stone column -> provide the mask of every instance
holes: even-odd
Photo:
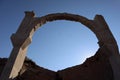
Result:
[[[28,46],[31,41],[30,37],[29,39],[28,37],[24,42],[26,46],[25,48],[22,47],[17,44],[16,40],[16,39],[13,39],[14,47],[9,58],[7,63],[1,75],[1,76],[0,80],[7,80],[15,78],[18,74],[19,72],[22,67],[26,54],[27,48],[27,44]],[[17,41],[20,42],[22,42],[20,37],[17,36]],[[14,43],[15,41],[16,43],[16,44]]]
[[[100,15],[96,15],[94,21],[94,25],[93,26],[94,30],[93,31],[95,34],[99,41],[98,43],[101,48],[103,45],[110,46],[112,46],[112,49],[114,49],[112,53],[114,53],[114,55],[119,55],[119,51],[118,48],[117,43],[109,28],[106,22],[102,16]],[[111,50],[111,49],[110,48],[110,50]]]
[[[35,18],[34,16],[36,15],[32,12],[24,12],[26,13],[25,17],[22,22],[16,33],[11,36],[11,38],[13,45],[13,49],[6,65],[1,75],[0,80],[7,80],[15,78],[20,70],[23,64],[25,57],[28,45],[30,44],[32,39],[31,39],[33,34],[38,27],[37,25],[40,24],[40,25],[45,24],[45,22],[49,21],[58,20],[65,20],[76,21],[81,23],[87,26],[89,26],[88,28],[92,30],[95,34],[97,37],[99,41],[99,44],[100,48],[103,47],[108,48],[108,49],[110,53],[105,53],[108,54],[109,54],[109,60],[111,64],[113,70],[114,78],[116,80],[120,80],[120,57],[118,47],[116,41],[113,36],[107,24],[104,19],[101,15],[97,15],[94,20],[89,20],[83,17],[77,15],[77,18],[76,15],[68,14],[64,13],[58,14],[51,14],[46,16]]]
[[[99,15],[97,15],[94,20],[96,25],[97,26],[93,26],[97,28],[95,28],[95,33],[99,41],[99,44],[100,48],[103,47],[107,47],[109,51],[109,53],[105,53],[109,55],[109,60],[112,67],[114,78],[114,80],[120,80],[120,59],[119,50],[117,44],[117,43],[109,28],[103,17]]]
[[[13,49],[6,65],[5,66],[5,67],[0,77],[0,80],[8,80],[13,79],[17,76],[19,72],[22,67],[26,54],[26,53],[28,46],[31,42],[32,41],[30,33],[26,31],[30,28],[27,26],[29,26],[31,22],[34,15],[33,13],[31,14],[30,15],[27,11],[25,17],[23,20],[19,28],[15,34],[12,34],[11,39],[13,45]]]

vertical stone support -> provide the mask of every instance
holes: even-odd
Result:
[[[120,80],[120,58],[119,51],[116,40],[114,38],[107,24],[102,16],[98,15],[97,15],[94,20],[96,25],[95,32],[96,35],[99,41],[99,44],[100,48],[103,47],[107,47],[110,53],[106,53],[108,56],[109,54],[109,60],[112,67],[114,76],[114,80]]]
[[[12,38],[13,45],[14,47],[9,58],[7,63],[4,69],[2,75],[1,73],[1,77],[0,80],[5,80],[14,79],[18,74],[20,70],[21,69],[26,55],[27,47],[31,41],[31,40],[32,39],[28,38],[24,41],[22,41],[20,37],[18,36],[13,35],[11,36],[15,38],[13,40]],[[16,43],[20,43],[20,42],[24,42],[23,45],[18,44]]]
[[[25,16],[23,20],[16,33],[11,36],[11,40],[13,45],[13,49],[6,65],[0,77],[0,80],[6,80],[13,79],[17,76],[19,72],[22,67],[26,54],[27,49],[29,44],[31,43],[33,34],[34,34],[35,30],[39,28],[39,25],[45,24],[47,21],[62,20],[67,20],[79,22],[83,24],[94,32],[99,41],[98,44],[99,42],[100,49],[101,47],[104,48],[104,47],[107,48],[109,51],[109,53],[105,53],[109,56],[109,60],[112,67],[114,76],[114,80],[120,80],[120,57],[118,48],[117,43],[108,26],[104,19],[101,15],[96,15],[94,19],[95,20],[89,20],[86,18],[78,15],[63,13],[50,14],[42,17],[33,17],[35,16],[34,12],[25,12],[26,15]]]
[[[12,34],[11,39],[13,45],[13,49],[6,65],[5,66],[5,67],[0,77],[0,80],[8,80],[13,79],[17,76],[19,72],[22,67],[26,54],[27,49],[29,44],[31,43],[32,39],[31,40],[31,35],[29,35],[30,33],[28,31],[29,27],[28,26],[31,22],[32,21],[32,17],[35,15],[31,14],[30,14],[26,12],[25,18],[23,20],[20,26],[15,34]]]

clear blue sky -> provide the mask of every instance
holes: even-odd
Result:
[[[45,15],[50,13],[65,12],[82,15],[90,19],[93,19],[96,14],[100,14],[103,15],[111,30],[116,39],[119,46],[120,46],[120,0],[0,0],[0,51],[0,57],[7,57],[9,56],[12,49],[12,45],[10,40],[10,36],[14,33],[15,33],[21,22],[24,17],[24,11],[31,11],[33,10],[38,17],[41,16]],[[98,48],[97,39],[95,35],[87,28],[79,23],[75,22],[66,21],[62,20],[63,21],[56,21],[48,23],[44,25],[36,31],[34,37],[33,35],[33,40],[28,49],[27,56],[41,66],[55,71],[63,69],[67,67],[69,67],[83,63],[86,58],[91,56],[94,55]]]

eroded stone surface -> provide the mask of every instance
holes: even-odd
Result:
[[[6,80],[13,79],[18,76],[23,64],[26,54],[27,49],[32,40],[32,37],[35,31],[40,27],[47,22],[51,21],[60,20],[67,20],[79,22],[84,25],[92,31],[96,36],[98,40],[99,47],[100,51],[102,49],[107,49],[103,51],[108,51],[103,53],[106,55],[107,55],[108,61],[110,64],[112,68],[114,79],[115,80],[120,80],[120,57],[118,48],[117,43],[105,20],[102,15],[96,15],[94,19],[92,20],[90,20],[82,16],[74,14],[66,13],[58,13],[50,14],[40,17],[35,17],[35,16],[34,12],[28,12],[30,11],[26,12],[25,11],[25,16],[18,29],[16,32],[17,33],[12,34],[11,39],[13,46],[13,48],[11,54],[5,67],[0,77],[0,80]],[[57,73],[58,77],[60,76]],[[86,76],[85,80],[87,78]]]
[[[110,52],[105,49],[106,48],[102,48],[98,50],[95,55],[91,57],[86,59],[86,60],[83,64],[74,66],[69,68],[64,69],[57,72],[52,71],[44,68],[40,67],[30,60],[28,59],[26,59],[22,68],[20,72],[19,71],[19,76],[17,76],[16,80],[114,80],[113,77],[113,73],[112,68],[110,64],[109,59],[107,54]],[[3,68],[4,64],[6,63],[6,59],[0,59],[1,63],[0,65],[2,68],[0,68],[0,72]]]

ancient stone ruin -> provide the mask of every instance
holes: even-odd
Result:
[[[28,12],[30,11],[26,12],[25,11],[25,16],[21,24],[16,32],[17,33],[12,34],[11,39],[13,45],[13,49],[9,58],[6,63],[5,59],[0,59],[0,61],[3,61],[2,63],[0,62],[0,80],[44,80],[120,80],[120,57],[118,48],[117,43],[108,26],[103,17],[104,16],[98,15],[96,15],[94,19],[95,20],[90,20],[82,16],[73,14],[65,13],[61,13],[49,14],[45,16],[39,17],[35,17],[35,16],[34,12]],[[83,64],[79,65],[56,72],[45,69],[38,66],[31,61],[27,60],[26,62],[25,58],[27,49],[32,40],[32,37],[35,31],[44,24],[49,21],[54,21],[57,20],[66,20],[79,22],[84,25],[92,31],[96,36],[98,40],[99,48],[95,55],[87,59],[86,60]]]

